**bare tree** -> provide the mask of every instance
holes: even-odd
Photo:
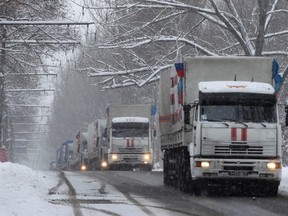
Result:
[[[166,1],[162,0],[107,0],[105,1],[90,1],[84,5],[93,14],[105,37],[100,37],[89,45],[105,53],[110,52],[111,58],[97,58],[93,67],[88,68],[90,77],[102,77],[101,82],[104,88],[112,88],[133,85],[142,86],[149,82],[158,80],[158,73],[168,65],[174,62],[177,57],[188,55],[207,55],[211,56],[224,55],[274,56],[280,63],[281,68],[286,67],[285,62],[287,58],[287,46],[282,46],[287,43],[287,23],[282,21],[287,18],[287,1],[281,0],[270,1],[266,0],[249,1],[241,0],[207,0],[203,1],[173,0]]]
[[[41,74],[51,75],[50,67],[46,60],[49,58],[49,61],[57,60],[54,56],[55,52],[61,50],[69,50],[79,43],[78,38],[78,34],[73,24],[69,26],[69,18],[67,14],[66,0],[47,1],[21,0],[0,1],[0,36],[1,42],[0,51],[1,95],[0,103],[1,107],[0,123],[1,133],[4,128],[4,140],[1,135],[1,146],[3,141],[6,146],[10,146],[15,143],[17,139],[24,134],[27,140],[32,137],[32,130],[33,132],[38,121],[34,117],[38,115],[45,115],[41,111],[45,104],[40,104],[42,93],[36,92],[40,85]],[[14,132],[18,132],[24,130],[31,133],[21,133],[9,134],[14,127]],[[5,118],[6,125],[2,124]],[[14,142],[10,141],[14,138]],[[67,21],[64,24],[63,20]]]

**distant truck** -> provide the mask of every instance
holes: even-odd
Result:
[[[73,141],[73,153],[70,160],[69,161],[69,170],[73,170],[76,171],[80,170],[81,171],[85,171],[87,170],[88,160],[88,133],[87,129],[82,129],[78,130]]]
[[[108,149],[108,144],[107,142],[104,134],[106,126],[106,119],[97,119],[97,120],[93,122],[88,125],[88,132],[87,149],[88,153],[87,164],[87,169],[90,170],[94,170],[107,169]]]
[[[53,169],[60,170],[69,170],[70,163],[69,165],[69,163],[72,156],[73,150],[73,140],[65,140],[61,145],[56,151],[56,161],[55,168],[53,167],[54,165],[52,161],[51,164],[51,170],[55,170]]]
[[[276,196],[281,178],[281,144],[282,140],[277,101],[272,77],[278,76],[277,69],[277,62],[271,58],[257,57],[185,57],[182,62],[174,65],[168,70],[162,72],[160,80],[159,111],[159,116],[161,143],[161,148],[164,154],[164,184],[177,187],[182,191],[191,191],[198,195],[204,190],[208,191],[215,190],[225,190],[232,193],[249,186],[255,193],[262,192],[266,195]]]
[[[110,170],[119,169],[125,169],[136,168],[142,170],[151,170],[153,163],[153,148],[152,144],[154,131],[153,130],[153,125],[151,111],[153,106],[149,105],[109,105],[107,108],[107,127],[106,131],[108,143],[108,167]]]

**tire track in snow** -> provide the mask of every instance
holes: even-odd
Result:
[[[64,173],[65,172],[61,172],[60,176],[62,180],[63,178],[64,180],[67,185],[69,189],[69,201],[72,205],[74,213],[74,216],[83,216],[82,211],[81,213],[81,208],[80,204],[77,199],[76,196],[76,192],[74,188],[70,182],[66,177]]]

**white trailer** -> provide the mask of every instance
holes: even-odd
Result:
[[[254,192],[263,192],[268,195],[276,195],[281,178],[281,129],[277,104],[277,96],[273,87],[272,72],[277,73],[275,66],[276,62],[272,58],[256,57],[186,57],[179,63],[160,74],[159,117],[161,141],[161,148],[164,153],[164,184],[177,187],[183,191],[192,191],[198,195],[202,190],[224,190],[231,192],[241,190],[246,186],[250,186]]]
[[[153,148],[152,144],[153,134],[153,125],[151,111],[151,105],[109,105],[107,108],[107,136],[109,144],[108,151],[108,165],[109,169],[118,169],[137,168],[145,170],[151,170],[153,161]]]

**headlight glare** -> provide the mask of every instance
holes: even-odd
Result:
[[[209,162],[203,161],[201,163],[201,167],[204,168],[209,168],[210,165]]]
[[[106,161],[102,161],[101,166],[101,167],[105,168],[103,167],[107,167],[107,165],[108,165]]]
[[[280,169],[281,168],[281,164],[276,162],[268,162],[267,164],[267,168],[271,170]]]
[[[82,170],[80,171],[84,171],[88,169],[87,168],[85,164],[82,164],[80,168]]]
[[[117,160],[118,158],[117,154],[112,154],[111,158],[113,159],[111,160]]]
[[[150,155],[148,154],[144,154],[144,160],[149,160],[150,159]]]

